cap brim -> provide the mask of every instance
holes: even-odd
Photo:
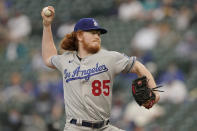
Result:
[[[90,28],[87,30],[86,31],[92,30],[96,30],[100,31],[101,34],[103,34],[107,33],[107,30],[103,28],[97,27],[99,28]]]
[[[101,34],[103,34],[107,33],[107,30],[102,28],[98,29],[100,30]]]

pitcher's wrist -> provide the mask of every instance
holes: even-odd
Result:
[[[51,26],[51,22],[47,22],[43,20],[43,26],[47,27]]]

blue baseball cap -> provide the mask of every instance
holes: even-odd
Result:
[[[91,18],[83,18],[81,19],[76,23],[74,28],[74,32],[77,32],[78,30],[87,31],[92,30],[96,30],[100,31],[101,34],[103,34],[107,33],[107,30],[103,28],[101,28],[98,24],[95,19]]]

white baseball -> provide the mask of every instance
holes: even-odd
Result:
[[[48,17],[52,15],[52,12],[47,8],[49,7],[44,7],[46,8],[43,8],[44,15]]]

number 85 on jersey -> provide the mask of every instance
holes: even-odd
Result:
[[[108,96],[109,96],[110,92],[110,88],[109,83],[110,85],[110,80],[104,80],[102,81],[98,80],[94,80],[92,83],[92,94],[95,96],[100,96],[103,92],[103,95]]]

